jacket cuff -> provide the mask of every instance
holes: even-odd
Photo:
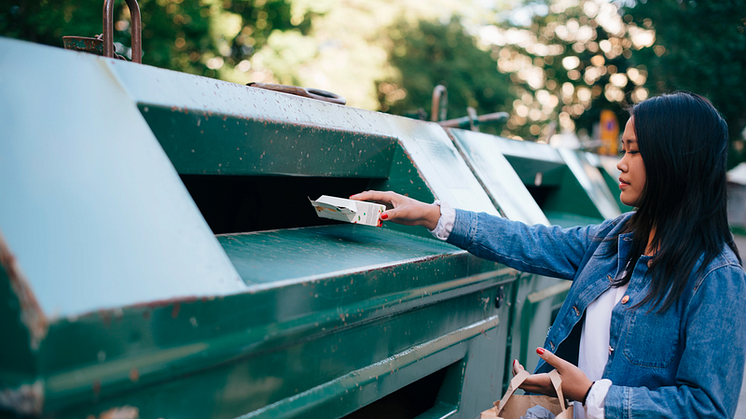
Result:
[[[477,214],[473,212],[459,209],[455,209],[455,218],[452,231],[448,237],[447,242],[463,249],[466,249],[473,241],[475,233],[476,235],[477,218]]]
[[[629,387],[617,386],[612,385],[608,390],[604,403],[605,417],[610,419],[613,418],[625,418],[629,416],[626,413],[625,405],[629,402],[630,398],[628,393]]]

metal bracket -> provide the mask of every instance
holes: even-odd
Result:
[[[500,309],[502,307],[505,297],[505,291],[504,286],[500,286],[499,288],[498,286],[497,293],[495,299],[495,305],[496,309]]]
[[[67,36],[63,37],[63,41],[65,49],[80,51],[104,56],[110,58],[124,58],[116,54],[113,42],[113,12],[115,0],[105,0],[103,10],[103,33],[93,37]],[[131,17],[132,61],[138,63],[142,63],[142,29],[141,16],[138,4],[136,0],[126,0],[129,8]]]
[[[252,82],[247,84],[247,86],[280,92],[314,99],[328,102],[342,105],[346,105],[346,99],[334,93],[314,88],[305,88],[303,87],[284,85]]]

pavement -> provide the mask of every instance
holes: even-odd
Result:
[[[744,381],[739,398],[739,402],[736,413],[734,419],[746,419],[746,371],[744,374]],[[735,238],[736,245],[742,258],[746,257],[746,236],[740,235],[736,235]]]

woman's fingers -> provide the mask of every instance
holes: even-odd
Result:
[[[583,401],[593,383],[578,367],[569,362],[542,348],[537,348],[536,352],[545,361],[556,368],[562,378],[562,389],[565,398],[578,401]]]
[[[512,370],[512,372],[513,376],[514,376],[525,370],[524,367],[516,360],[513,361]]]
[[[394,201],[398,195],[392,192],[374,191],[366,191],[361,193],[355,194],[348,198],[353,200],[368,201],[373,201],[384,204],[390,209],[394,207]]]
[[[440,216],[440,209],[437,205],[427,204],[393,192],[367,191],[350,196],[350,199],[381,202],[387,205],[388,210],[381,214],[381,219],[384,220],[406,225],[420,225],[432,230],[436,227]]]
[[[555,396],[556,393],[552,385],[551,380],[548,374],[544,373],[538,374],[533,374],[528,377],[520,386],[520,388],[527,392],[532,393],[545,394],[543,395]]]
[[[565,370],[570,367],[575,367],[574,365],[563,359],[548,351],[543,348],[537,348],[536,352],[540,357],[548,363],[556,368],[561,375]]]
[[[555,395],[555,392],[552,386],[550,378],[547,374],[535,374],[529,376],[520,386],[520,388],[527,392],[544,394],[549,395]],[[512,371],[513,376],[517,375],[525,370],[523,366],[516,360],[513,360]]]

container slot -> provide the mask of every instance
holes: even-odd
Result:
[[[181,175],[182,180],[214,234],[238,233],[337,224],[342,222],[318,217],[307,198],[315,199],[322,195],[345,197],[367,189],[370,179],[360,178],[305,177],[285,176],[236,176],[214,175]]]
[[[435,406],[439,392],[444,383],[449,366],[435,372],[396,391],[344,417],[344,419],[376,419],[380,418],[399,419],[413,419]]]

